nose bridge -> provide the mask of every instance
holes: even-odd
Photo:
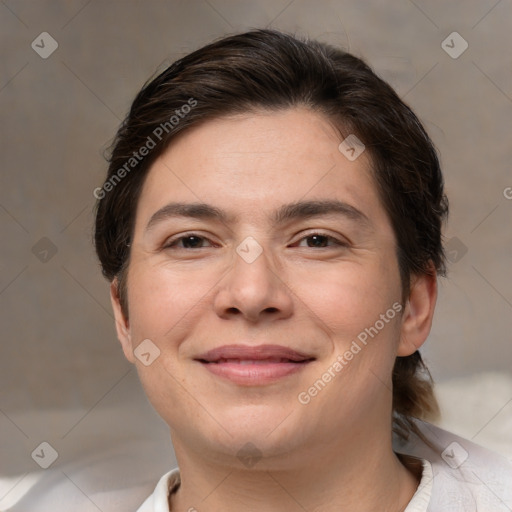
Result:
[[[268,246],[264,247],[254,237],[250,236],[245,238],[236,248],[236,255],[234,259],[232,280],[233,278],[234,289],[243,294],[249,294],[253,301],[263,301],[268,298],[272,288],[277,284],[274,281],[276,277],[275,272],[272,268],[272,258]]]
[[[280,316],[289,314],[291,307],[291,299],[284,283],[279,277],[274,264],[274,259],[268,247],[261,244],[253,237],[248,236],[236,248],[236,253],[232,261],[232,267],[228,273],[216,301],[217,313],[223,316],[233,313],[241,314],[253,321],[260,317],[263,313],[271,312]]]

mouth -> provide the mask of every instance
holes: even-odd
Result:
[[[316,359],[314,356],[296,351],[287,347],[276,345],[247,346],[243,345],[225,345],[209,351],[194,359],[201,364],[212,374],[240,385],[252,386],[269,384],[280,379],[299,372]]]

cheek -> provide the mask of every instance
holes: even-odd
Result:
[[[130,323],[133,338],[147,338],[158,340],[168,347],[169,340],[180,338],[180,333],[186,331],[204,306],[204,302],[209,291],[219,278],[215,279],[216,274],[202,269],[190,267],[178,271],[162,266],[139,266],[134,265],[129,276],[128,287]]]
[[[385,319],[395,318],[395,312],[392,308],[393,304],[400,299],[400,286],[392,272],[382,273],[380,263],[373,265],[363,265],[347,262],[343,262],[336,265],[329,266],[323,265],[316,270],[312,267],[294,272],[293,277],[289,277],[290,286],[298,299],[298,306],[304,305],[306,314],[332,335],[333,341],[337,344],[343,345],[355,338],[359,334],[379,321],[381,315],[391,310]],[[390,321],[385,325],[397,324]]]
[[[157,357],[149,366],[136,362],[139,378],[148,398],[153,406],[166,421],[176,423],[176,417],[189,417],[190,392],[195,396],[193,383],[188,382],[183,371],[179,350],[181,343],[191,335],[199,317],[205,314],[205,306],[204,299],[212,285],[204,270],[192,269],[176,271],[162,265],[141,264],[131,266],[128,281],[129,314],[132,343],[134,348],[143,340],[148,339],[155,344],[159,352]]]

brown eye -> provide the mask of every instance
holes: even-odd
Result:
[[[185,248],[196,248],[202,246],[202,241],[205,240],[201,237],[196,236],[194,235],[190,235],[192,236],[188,236],[181,239]]]
[[[182,236],[171,241],[165,245],[165,249],[166,248],[191,249],[204,247],[203,244],[207,239],[201,236],[193,234],[188,235]],[[179,246],[180,242],[183,245]]]
[[[307,241],[308,239],[308,246],[311,247],[326,247],[329,241],[329,237],[328,237],[324,235],[312,235],[306,238]]]
[[[337,246],[347,246],[347,244],[329,235],[320,233],[313,233],[304,237],[299,241],[299,246],[303,240],[307,243],[306,247],[311,248],[323,248]],[[301,246],[304,247],[304,245]]]

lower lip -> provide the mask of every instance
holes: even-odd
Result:
[[[252,386],[269,384],[287,376],[297,373],[304,369],[311,361],[299,363],[290,362],[274,363],[243,364],[226,362],[224,363],[201,363],[206,369],[215,375],[229,380],[237,384],[242,385]]]

